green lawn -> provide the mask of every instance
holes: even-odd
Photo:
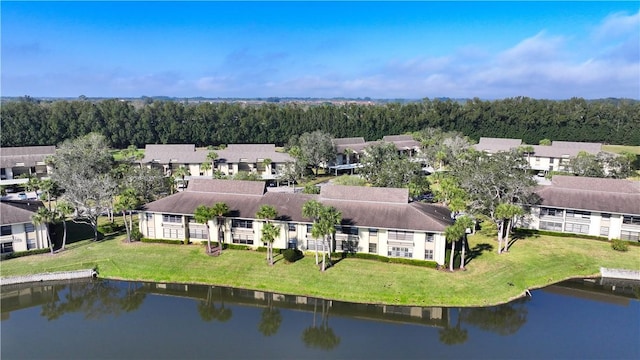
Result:
[[[616,145],[603,145],[601,150],[620,154],[620,153],[624,152],[633,153],[633,154],[640,155],[640,146],[636,146]]]
[[[640,270],[640,247],[630,246],[627,253],[613,251],[608,243],[599,241],[545,236],[531,237],[518,240],[507,254],[497,255],[494,250],[496,242],[476,234],[470,240],[470,248],[478,250],[465,271],[450,272],[412,266],[349,258],[340,261],[324,273],[317,270],[312,252],[295,264],[286,264],[279,255],[276,264],[271,267],[266,264],[265,253],[246,250],[227,250],[219,257],[206,256],[201,245],[174,245],[139,243],[124,243],[121,236],[96,242],[84,240],[70,244],[67,251],[53,255],[47,254],[11,259],[0,263],[0,276],[7,276],[98,267],[100,276],[104,278],[167,282],[205,283],[357,302],[428,306],[465,306],[490,305],[505,302],[522,294],[525,290],[540,287],[572,277],[598,275],[600,266]]]

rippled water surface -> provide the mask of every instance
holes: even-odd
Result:
[[[404,307],[355,304],[263,292],[200,285],[162,284],[99,280],[1,287],[1,359],[94,359],[98,358],[121,359],[197,359],[204,358],[227,359],[269,359],[338,358],[342,359],[507,358],[557,359],[561,358],[640,359],[640,289],[637,283],[606,280],[592,282],[570,281],[532,292],[532,296],[499,306],[483,308]]]

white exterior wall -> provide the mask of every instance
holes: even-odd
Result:
[[[141,213],[139,217],[139,228],[144,237],[149,238],[161,239],[182,240],[189,235],[189,230],[186,216],[181,217],[181,223],[163,223],[163,213],[150,213],[148,221],[146,213]],[[273,247],[279,249],[287,249],[289,241],[295,239],[299,249],[314,251],[315,247],[308,247],[308,240],[312,235],[306,231],[308,223],[295,223],[272,221],[280,230],[279,237],[274,240]],[[413,231],[413,248],[412,259],[425,260],[425,249],[433,249],[433,260],[439,264],[444,264],[446,241],[443,234],[435,233],[433,242],[426,242],[426,232]],[[253,245],[246,245],[255,248],[264,246],[261,239],[262,235],[262,228],[265,222],[259,219],[252,219],[252,228],[245,230],[253,232]],[[376,255],[388,257],[388,236],[389,230],[383,229],[378,229]],[[358,252],[369,253],[369,245],[372,241],[369,228],[358,228]],[[232,233],[232,218],[224,217],[224,238],[223,243],[233,244]],[[211,241],[218,242],[217,220],[213,219],[209,223],[209,234]],[[166,228],[181,230],[184,236],[177,238],[165,238],[162,231]],[[206,242],[206,239],[192,238],[190,242]],[[293,231],[289,230],[289,224],[293,225]],[[343,234],[337,233],[335,237],[339,237]],[[333,248],[335,252],[336,243]],[[199,224],[195,226],[203,227]]]
[[[562,216],[548,216],[540,217],[540,207],[532,207],[529,218],[524,221],[520,221],[517,225],[526,228],[538,230],[547,230],[540,228],[540,221],[550,221],[562,224],[562,232],[573,233],[576,232],[565,231],[565,227],[567,223],[582,224],[589,224],[589,233],[584,235],[607,237],[609,239],[619,239],[621,235],[621,230],[636,231],[640,231],[640,226],[636,225],[623,224],[623,214],[610,213],[610,218],[602,217],[603,212],[590,211],[589,219],[578,219],[566,216],[566,210],[573,210],[575,209],[557,208],[563,210]],[[601,227],[609,227],[608,235],[601,234]],[[550,208],[556,208],[558,207],[547,207]]]
[[[25,225],[30,223],[21,223],[17,224],[10,224],[12,233],[13,234],[0,237],[0,243],[12,242],[13,252],[47,248],[49,247],[49,242],[47,236],[47,229],[44,224],[34,225],[34,231],[29,233],[25,233]],[[27,237],[35,241],[35,248],[28,249]]]
[[[561,171],[565,170],[564,167],[568,164],[569,158],[568,156],[564,156],[559,158],[553,158],[553,162],[550,157],[531,155],[529,158],[529,162],[530,166],[533,170],[542,171]]]

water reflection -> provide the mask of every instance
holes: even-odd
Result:
[[[550,326],[562,334],[570,331],[560,327],[556,320],[571,308],[580,308],[585,306],[571,306],[571,301],[564,298],[583,299],[638,311],[637,297],[640,293],[638,283],[603,279],[597,280],[563,282],[534,292],[533,297],[524,298],[499,306],[475,308],[417,307],[349,303],[268,292],[203,285],[175,284],[90,280],[3,286],[0,292],[2,319],[7,320],[22,310],[35,307],[46,323],[69,322],[69,315],[75,314],[90,322],[108,322],[116,318],[127,318],[131,315],[142,313],[131,318],[138,322],[163,316],[173,319],[184,319],[182,326],[193,326],[195,330],[183,329],[189,333],[220,337],[222,345],[234,338],[234,334],[254,332],[261,337],[280,343],[297,343],[300,347],[297,354],[304,350],[314,353],[320,358],[322,353],[349,357],[355,334],[365,338],[375,338],[378,343],[372,344],[371,357],[384,357],[379,351],[386,351],[383,337],[376,337],[381,330],[389,336],[411,337],[421,333],[423,345],[437,351],[438,344],[449,352],[433,353],[442,355],[456,354],[462,356],[486,341],[493,334],[499,337],[523,336],[529,339],[543,339]],[[586,315],[575,315],[574,322],[597,315],[606,318],[611,312],[609,308],[590,306]],[[18,322],[3,325],[3,349],[7,338]],[[595,326],[581,326],[578,332],[584,332],[583,338],[589,337]],[[502,343],[495,352],[508,351]],[[626,334],[633,336],[639,332],[632,328]],[[536,318],[530,320],[532,308],[536,311]],[[31,318],[34,328],[42,327]],[[74,322],[72,326],[83,326],[83,322]],[[537,307],[531,303],[543,304]],[[636,354],[633,349],[627,353]],[[215,331],[216,336],[207,331]]]
[[[329,316],[330,302],[323,300],[313,299],[314,306],[313,307],[313,319],[312,326],[305,328],[302,334],[302,339],[305,345],[310,348],[315,348],[325,350],[331,350],[340,344],[340,337],[337,336],[329,325]],[[316,322],[316,318],[318,307],[318,301],[321,305],[320,321],[318,325]]]

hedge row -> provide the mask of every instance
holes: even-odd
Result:
[[[412,259],[402,258],[392,258],[373,254],[363,253],[343,252],[341,253],[333,253],[331,257],[354,258],[390,263],[403,264],[422,267],[433,268],[437,268],[438,264],[433,261],[428,261]]]
[[[140,242],[149,243],[169,244],[179,245],[183,244],[183,240],[179,240],[159,239],[155,239],[145,238],[141,238]]]
[[[2,260],[3,260],[22,257],[27,256],[40,254],[49,253],[51,252],[50,248],[41,248],[43,249],[38,249],[32,250],[13,252],[2,256]]]
[[[515,233],[522,235],[529,236],[537,234],[540,235],[545,235],[558,237],[575,238],[588,239],[606,242],[610,242],[610,240],[606,237],[591,235],[578,234],[572,233],[558,232],[546,230],[524,229],[519,228],[514,230]],[[640,246],[640,242],[636,242],[625,240],[619,240],[624,241],[630,245],[635,246]]]

